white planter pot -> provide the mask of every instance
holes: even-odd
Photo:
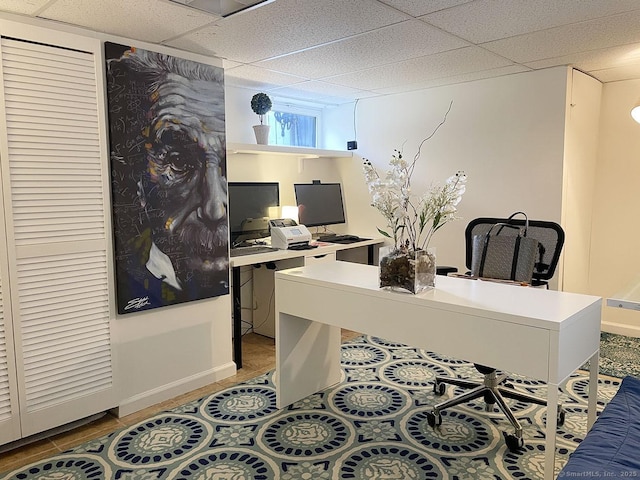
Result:
[[[253,127],[256,139],[257,144],[266,145],[268,144],[269,131],[270,127],[269,125],[255,125]]]

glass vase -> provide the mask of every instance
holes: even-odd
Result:
[[[392,247],[381,247],[380,252],[379,271],[380,287],[396,291],[402,291],[417,294],[435,287],[436,267],[436,260],[435,251],[431,249],[417,251],[396,249]]]

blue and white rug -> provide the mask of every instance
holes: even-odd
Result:
[[[601,332],[599,371],[602,374],[622,378],[627,375],[632,375],[640,378],[640,338],[631,337],[604,332]]]
[[[472,364],[366,335],[342,346],[343,377],[341,383],[330,389],[313,395],[281,411],[276,408],[273,372],[156,416],[51,458],[34,463],[0,477],[4,479],[111,479],[134,480],[179,479],[217,480],[327,480],[348,479],[411,480],[434,479],[543,479],[545,408],[508,400],[524,427],[525,447],[521,453],[510,453],[503,441],[502,431],[513,432],[509,422],[498,410],[487,413],[481,400],[442,412],[443,422],[437,430],[428,426],[427,415],[432,405],[461,391],[450,385],[443,396],[435,396],[431,382],[438,375],[482,378]],[[558,430],[556,470],[561,468],[586,432],[587,376],[578,372],[567,381],[561,396],[566,412],[565,424]],[[599,403],[600,409],[617,391],[620,381],[602,378],[599,385]],[[529,392],[545,397],[545,384],[513,375],[512,383]]]

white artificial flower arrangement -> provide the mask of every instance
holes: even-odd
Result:
[[[382,235],[394,240],[394,250],[413,251],[426,250],[434,234],[448,222],[456,219],[457,206],[460,202],[465,191],[467,178],[464,172],[459,171],[447,179],[444,185],[431,187],[428,193],[420,196],[411,195],[411,180],[416,164],[420,157],[422,145],[433,136],[444,123],[451,108],[451,104],[442,121],[431,134],[420,143],[418,151],[411,162],[406,161],[401,151],[396,150],[389,163],[391,167],[384,175],[380,175],[368,159],[364,159],[364,173],[372,200],[372,205],[386,218],[388,231],[377,228]]]

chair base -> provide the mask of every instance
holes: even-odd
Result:
[[[443,395],[445,391],[445,384],[448,384],[471,390],[463,394],[435,405],[428,419],[429,423],[432,427],[439,426],[442,422],[441,411],[484,396],[487,411],[493,411],[493,407],[496,403],[499,408],[508,419],[515,431],[513,435],[504,434],[507,445],[511,451],[518,451],[524,444],[521,425],[506,402],[505,398],[543,406],[547,405],[547,401],[529,394],[517,391],[507,383],[508,376],[504,374],[498,375],[495,370],[477,365],[478,370],[485,374],[483,383],[464,379],[443,377],[436,377],[433,388],[436,395]],[[564,422],[565,414],[563,408],[559,405],[557,423],[560,427]]]

